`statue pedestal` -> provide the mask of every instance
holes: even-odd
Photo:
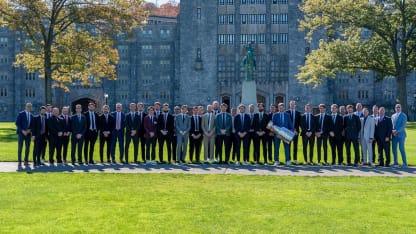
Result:
[[[256,87],[256,83],[254,80],[248,81],[244,80],[242,84],[242,103],[246,105],[246,111],[248,111],[248,105],[250,104],[254,104],[257,110],[257,102]]]

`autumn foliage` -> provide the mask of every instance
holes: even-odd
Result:
[[[180,4],[174,2],[174,1],[163,4],[158,7],[153,3],[146,3],[144,7],[144,9],[149,11],[151,16],[152,15],[157,16],[176,17],[179,13],[180,8]]]

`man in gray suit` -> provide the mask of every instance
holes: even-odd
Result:
[[[214,158],[214,148],[216,132],[215,131],[215,114],[213,113],[213,109],[212,105],[207,105],[207,113],[202,116],[202,129],[204,136],[203,135],[204,147],[204,163],[208,163],[208,160],[212,161]]]
[[[362,127],[360,133],[361,146],[362,150],[363,158],[363,165],[367,165],[371,166],[371,165],[373,161],[372,159],[373,155],[372,148],[372,144],[374,137],[374,133],[375,127],[374,118],[371,116],[369,116],[369,112],[367,108],[365,108],[361,111],[363,112],[363,117],[360,118]],[[367,154],[368,152],[368,156],[367,158]]]
[[[189,116],[187,115],[188,109],[187,105],[182,105],[181,110],[181,114],[177,115],[175,119],[176,132],[177,138],[177,161],[185,164],[185,160],[186,154],[190,128],[191,126],[191,122]]]

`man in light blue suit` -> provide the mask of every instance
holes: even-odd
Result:
[[[285,112],[285,108],[283,103],[278,103],[278,108],[279,112],[275,113],[272,118],[273,125],[276,126],[280,127],[284,127],[292,131],[294,131],[294,127],[291,119],[289,114]],[[279,156],[280,138],[278,138],[275,134],[274,138],[275,144],[275,152],[274,154],[275,166],[278,166],[279,162]],[[291,165],[290,164],[289,144],[285,143],[282,144],[284,144],[285,156],[285,161],[287,166]]]
[[[406,114],[402,113],[401,110],[401,106],[400,104],[396,104],[395,109],[396,113],[392,115],[392,120],[393,128],[392,133],[393,137],[392,141],[392,145],[394,160],[394,165],[392,166],[398,166],[398,162],[397,147],[399,145],[400,152],[402,157],[402,162],[403,162],[402,166],[403,168],[407,167],[407,162],[405,150],[404,146],[405,144],[406,133],[405,130],[407,122],[407,118]]]
[[[191,126],[191,122],[189,116],[187,115],[188,109],[187,105],[182,105],[181,110],[181,114],[177,115],[175,119],[176,132],[177,140],[177,161],[183,163],[185,163],[185,158],[186,156],[189,133]]]

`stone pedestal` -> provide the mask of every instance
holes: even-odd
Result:
[[[257,110],[257,102],[256,87],[256,83],[254,80],[248,81],[244,80],[242,84],[242,103],[246,105],[246,111],[248,111],[248,105],[250,104],[254,104]]]

